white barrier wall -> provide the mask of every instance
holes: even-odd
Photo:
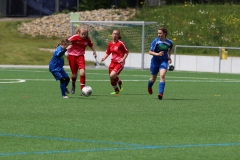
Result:
[[[175,70],[182,71],[190,71],[205,72],[209,72],[224,73],[240,73],[240,57],[228,57],[227,60],[219,60],[219,56],[201,56],[181,55],[176,55],[176,63]],[[126,60],[125,68],[126,67],[131,68],[136,68],[140,69],[141,68],[141,64],[142,54],[138,53],[130,53]],[[144,69],[148,69],[150,66],[150,61],[152,56],[148,54],[144,54]],[[91,61],[95,61],[94,57],[93,56],[92,51],[86,51],[85,58],[87,60]],[[105,52],[97,52],[98,58],[97,58],[100,63],[101,58],[105,56]],[[110,64],[111,56],[111,55],[104,61],[107,66]],[[172,60],[174,60],[174,54],[173,56],[172,54]],[[174,61],[173,62],[172,64],[174,64]]]

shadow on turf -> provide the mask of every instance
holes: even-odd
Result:
[[[161,100],[189,100],[187,101],[192,100],[200,100],[198,99],[183,99],[171,98],[164,98]],[[157,97],[156,99],[158,99]]]

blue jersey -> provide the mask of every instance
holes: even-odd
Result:
[[[52,58],[49,64],[49,70],[50,72],[57,71],[61,71],[63,69],[64,63],[64,54],[62,55],[60,55],[60,52],[63,50],[61,46],[58,46],[54,52],[52,56]]]
[[[152,61],[156,62],[158,61],[160,62],[162,60],[168,60],[168,54],[169,48],[170,50],[173,46],[173,42],[171,40],[167,39],[164,40],[166,41],[161,41],[161,39],[159,38],[155,38],[152,42],[150,48],[151,51],[158,53],[161,51],[164,51],[164,55],[162,56],[154,56],[152,57]]]

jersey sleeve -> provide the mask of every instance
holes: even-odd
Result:
[[[91,40],[91,39],[88,38],[88,46],[91,47],[93,46],[93,44]]]
[[[171,50],[173,46],[173,42],[171,40],[171,43],[169,47]]]
[[[67,39],[71,42],[72,42],[76,40],[81,40],[81,39],[78,34],[76,34],[72,36]]]
[[[106,50],[106,54],[110,55],[111,53],[110,48],[111,46],[111,42],[109,42]]]
[[[61,46],[58,46],[55,51],[56,56],[58,57],[60,54],[62,50]]]
[[[125,54],[129,52],[127,48],[123,42],[121,46],[122,46],[121,49],[122,47],[122,52]]]
[[[151,44],[150,46],[150,50],[153,51],[155,50],[156,46],[157,39],[154,39]]]

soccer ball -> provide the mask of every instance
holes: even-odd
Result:
[[[90,86],[86,86],[82,89],[82,93],[85,97],[89,97],[92,93],[92,88]]]

